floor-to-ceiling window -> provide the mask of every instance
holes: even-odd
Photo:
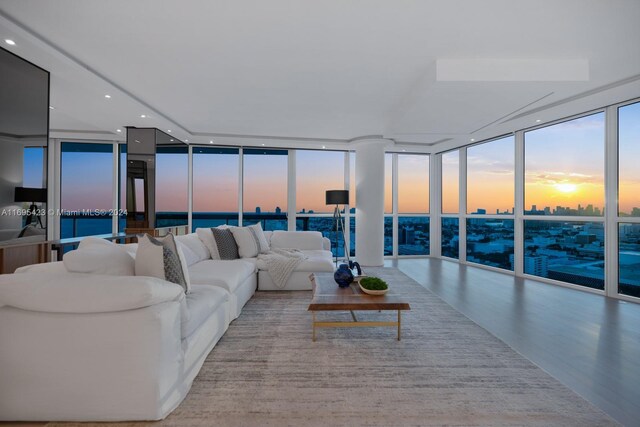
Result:
[[[61,180],[61,208],[64,212],[61,216],[61,230],[60,237],[63,238],[112,233],[112,221],[111,212],[113,205],[113,144],[62,142],[61,147],[61,164],[60,168]]]
[[[441,189],[441,255],[446,257],[459,259],[459,196],[460,188],[459,184],[460,164],[460,150],[455,150],[442,154]]]
[[[356,196],[356,182],[355,178],[356,174],[356,169],[355,165],[356,161],[356,152],[349,152],[349,176],[350,204],[351,202],[349,213],[347,216],[349,224],[349,240],[350,256],[355,256],[356,240],[355,236],[356,228],[356,222],[355,218],[357,205]]]
[[[429,156],[420,154],[396,154],[397,158],[397,228],[398,232],[397,239],[397,255],[429,255],[430,251],[429,204]]]
[[[325,195],[327,190],[341,190],[345,188],[345,159],[346,153],[341,151],[311,150],[296,150],[296,230],[303,230],[320,231],[323,235],[331,240],[333,253],[340,257],[344,257],[344,248],[345,240],[342,234],[335,231],[336,225],[333,215],[335,206],[326,205]],[[345,216],[344,206],[340,206],[341,210],[341,215]],[[355,196],[351,194],[349,199],[353,200]]]
[[[605,228],[604,219],[604,182],[605,118],[604,111],[524,132],[525,167],[524,172],[524,273],[597,289],[604,289],[605,254],[604,239]]]
[[[507,136],[467,148],[467,177],[466,184],[467,206],[466,233],[466,253],[467,261],[509,270],[514,270],[514,205],[515,141],[513,136]]]
[[[287,212],[288,150],[266,149],[243,149],[243,224],[248,225],[260,221],[264,230],[288,230]]]
[[[156,184],[155,188],[156,222],[156,227],[164,227],[187,224],[188,206],[188,147],[185,145],[181,147],[167,146],[158,145],[156,149]]]
[[[127,144],[118,144],[118,157],[119,155],[118,164],[119,183],[118,212],[118,232],[124,232],[126,225],[126,215],[125,211],[127,206],[126,201],[127,194],[126,193],[127,153]],[[144,198],[139,199],[143,200]]]
[[[240,185],[239,180],[239,161],[240,157],[238,148],[210,147],[193,147],[193,182],[192,229],[204,227],[213,227],[225,224],[232,225],[238,225],[238,199]]]
[[[637,163],[640,158],[640,102],[618,107],[618,162],[619,166],[618,185],[618,216],[617,220],[618,238],[618,293],[625,295],[640,297],[640,168]]]
[[[394,212],[393,201],[393,153],[385,153],[384,188],[384,255],[389,256],[393,255],[394,242],[393,223],[393,216]]]

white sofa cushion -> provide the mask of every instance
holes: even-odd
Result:
[[[238,254],[242,258],[255,258],[260,252],[260,244],[254,230],[249,227],[235,227],[230,229],[237,245]]]
[[[187,338],[203,324],[205,320],[211,316],[221,305],[229,302],[229,292],[220,287],[204,285],[193,285],[190,292],[186,297],[186,305],[188,313],[187,319],[181,322],[181,327],[182,339]]]
[[[301,250],[323,250],[323,237],[320,232],[312,231],[274,231],[270,240],[270,244],[272,248],[293,248]]]
[[[250,276],[256,272],[255,263],[241,259],[236,260],[204,260],[189,267],[189,273],[193,284],[202,284],[220,286],[232,293]]]
[[[185,246],[195,255],[196,262],[208,259],[211,257],[209,249],[203,243],[196,233],[191,233],[186,235],[176,236],[176,241]],[[186,250],[183,249],[186,258]]]
[[[120,276],[133,276],[135,273],[135,261],[121,246],[107,240],[94,238],[87,238],[82,240],[78,248],[65,254],[63,258],[64,265],[69,272],[82,273],[100,274]]]
[[[7,305],[25,310],[61,313],[97,313],[130,310],[154,305],[170,301],[182,301],[184,293],[180,286],[157,278],[147,277],[129,277],[125,280],[118,276],[77,273],[53,274],[46,272],[0,275],[0,306]]]
[[[64,261],[57,261],[55,262],[51,262],[38,264],[34,264],[25,266],[18,268],[15,272],[16,274],[29,273],[38,273],[61,274],[69,272],[64,265]]]
[[[178,284],[183,287],[187,294],[190,289],[190,281],[188,271],[188,267],[183,253],[176,243],[174,236],[171,233],[161,238],[156,238],[145,234],[138,238],[138,248],[136,253],[135,266],[135,275],[155,277]]]

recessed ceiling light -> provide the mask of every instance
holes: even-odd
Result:
[[[403,149],[402,152],[406,152],[406,149]]]
[[[174,139],[170,139],[170,142],[174,142]]]
[[[17,43],[11,39],[5,39],[5,43],[9,45],[13,46]]]
[[[169,129],[168,128],[167,132],[170,133],[173,131]]]
[[[117,129],[118,134],[119,133],[122,132],[121,129]]]
[[[326,146],[322,146],[323,149],[326,149]]]
[[[473,142],[476,140],[473,138],[471,138],[470,141]]]
[[[185,139],[185,142],[188,142],[188,139]]]
[[[146,118],[146,116],[147,115],[143,114],[139,117],[144,118]]]
[[[263,143],[260,145],[265,146],[265,144]]]
[[[50,111],[51,110],[54,110],[55,108],[53,106],[49,106]]]
[[[213,143],[212,139],[211,141],[209,141],[210,144],[214,144]]]
[[[541,121],[542,120],[538,119],[537,118],[536,123],[540,123]]]
[[[108,99],[112,98],[111,97],[111,95],[107,94],[105,94],[104,97]]]

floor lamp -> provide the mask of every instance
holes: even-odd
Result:
[[[40,226],[40,228],[44,228],[41,217],[38,213],[38,207],[36,203],[46,203],[47,199],[47,189],[37,188],[15,187],[14,202],[18,203],[25,202],[30,202],[31,204],[28,211],[29,213],[26,220],[26,225],[29,225],[33,223]]]
[[[349,255],[346,246],[346,242],[344,224],[343,218],[341,214],[340,205],[349,205],[349,190],[326,190],[326,205],[335,205],[334,214],[335,234],[334,239],[336,252],[335,255],[335,262],[337,267],[338,257],[338,238],[340,232],[341,232],[345,246],[344,251],[346,259],[348,263]]]

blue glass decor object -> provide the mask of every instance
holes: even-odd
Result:
[[[334,279],[339,286],[339,287],[344,288],[348,287],[354,279],[354,275],[350,269],[348,264],[341,264],[334,274]]]
[[[355,268],[357,269],[357,275],[360,276],[362,275],[362,271],[360,266],[358,262],[350,261],[349,259],[348,263],[349,265],[349,269],[352,270]]]

